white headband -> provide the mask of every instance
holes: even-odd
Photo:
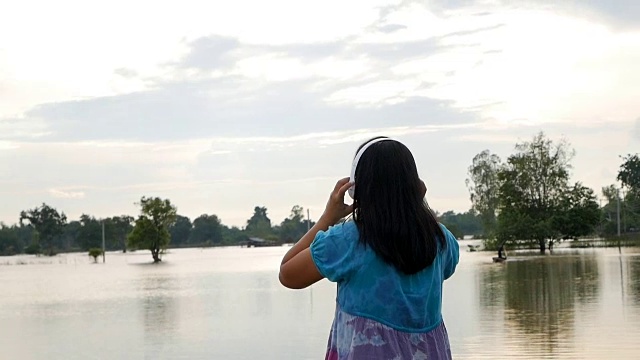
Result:
[[[351,173],[350,176],[350,180],[354,185],[349,188],[348,192],[350,197],[352,198],[354,197],[355,181],[355,175],[358,163],[361,157],[366,150],[372,145],[379,142],[384,141],[395,141],[397,140],[387,137],[379,138],[370,141],[363,146],[357,153],[352,163]]]

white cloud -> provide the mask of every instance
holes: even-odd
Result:
[[[50,189],[49,192],[50,195],[55,198],[74,199],[82,199],[85,197],[85,193],[81,191],[72,191],[57,189]]]

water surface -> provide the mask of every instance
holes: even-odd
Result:
[[[288,247],[270,248],[173,249],[160,264],[149,264],[149,252],[108,253],[106,263],[92,264],[93,260],[83,254],[64,254],[51,258],[37,258],[30,256],[0,257],[0,359],[322,359],[334,310],[335,286],[325,280],[307,289],[294,291],[283,288],[277,280],[278,264]],[[462,252],[460,266],[445,286],[443,311],[455,359],[606,359],[638,359],[640,344],[640,249],[559,249],[551,256],[519,253],[504,264],[492,264],[490,253]]]

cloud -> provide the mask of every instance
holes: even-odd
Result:
[[[49,192],[50,195],[55,198],[72,199],[82,199],[85,197],[85,193],[81,191],[69,191],[58,189],[50,189]]]
[[[341,100],[359,94],[358,89],[332,92],[332,86],[315,92],[309,88],[314,82],[310,80],[284,82],[267,86],[250,87],[235,77],[188,83],[169,83],[158,89],[115,96],[41,105],[25,114],[24,123],[42,124],[41,135],[37,141],[123,140],[132,141],[162,141],[170,139],[206,138],[220,136],[291,135],[322,131],[333,131],[385,126],[391,123],[398,126],[415,126],[444,122],[448,124],[454,123],[475,122],[473,114],[456,113],[450,110],[446,102],[417,97],[413,98],[401,97],[402,101],[388,102],[387,106],[377,107],[357,107],[339,105]],[[329,106],[321,97],[326,96],[337,105]],[[397,96],[392,91],[381,96]],[[21,135],[16,133],[12,138]]]
[[[239,47],[239,41],[235,38],[211,35],[213,36],[202,37],[195,40],[188,44],[190,51],[182,60],[178,65],[179,67],[203,69],[208,70],[214,69],[230,65],[234,60],[230,53]]]
[[[114,70],[114,73],[125,78],[132,78],[138,76],[138,72],[132,69],[121,67],[123,68],[118,68]]]
[[[385,33],[389,33],[408,28],[404,25],[398,24],[386,24],[388,25],[379,26],[378,29],[380,31]]]

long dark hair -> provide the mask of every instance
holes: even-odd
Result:
[[[360,232],[360,242],[372,248],[378,256],[405,274],[414,274],[431,265],[438,251],[438,241],[443,248],[447,246],[443,232],[423,197],[424,191],[423,184],[419,177],[413,156],[407,147],[398,141],[386,140],[371,144],[360,157],[355,173],[354,206],[353,218]],[[369,142],[381,137],[376,137],[362,144],[358,151]]]

